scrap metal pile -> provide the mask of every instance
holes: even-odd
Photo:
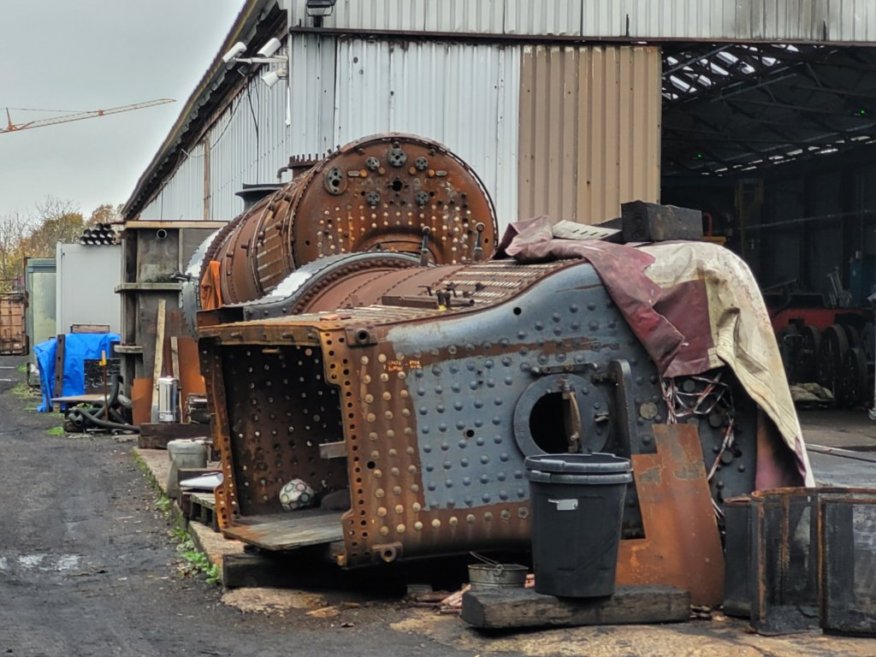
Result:
[[[729,285],[747,295],[746,269],[706,244],[641,248],[611,243],[622,235],[617,229],[593,230],[603,241],[557,238],[569,234],[546,221],[515,225],[496,258],[496,219],[491,201],[474,172],[441,145],[417,137],[393,134],[362,139],[327,157],[231,223],[206,244],[192,267],[201,289],[187,292],[189,316],[197,315],[200,356],[212,412],[214,444],[221,454],[224,482],[216,494],[218,520],[225,534],[270,551],[322,545],[326,556],[345,568],[474,550],[529,550],[531,522],[524,458],[537,454],[600,451],[631,458],[635,482],[628,487],[617,580],[634,584],[669,583],[691,590],[694,603],[720,603],[723,582],[720,523],[724,500],[767,485],[800,485],[810,474],[784,377],[770,377],[770,357],[780,362],[774,338],[765,363],[739,351],[732,335],[759,346],[758,324],[717,294]],[[767,316],[755,288],[750,314]]]

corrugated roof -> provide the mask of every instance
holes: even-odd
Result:
[[[779,44],[680,44],[664,47],[663,175],[690,173],[710,175],[729,175],[871,144],[876,140],[876,50],[871,48]]]

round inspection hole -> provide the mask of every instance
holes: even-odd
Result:
[[[403,188],[404,186],[403,182],[399,179],[395,179],[391,184],[391,188],[396,192],[400,192]]]
[[[568,445],[563,421],[564,413],[564,400],[561,392],[552,392],[544,395],[533,405],[529,421],[529,429],[535,444],[546,453],[562,453],[568,451]]]
[[[513,310],[513,314],[518,315],[519,315],[522,313],[522,309],[519,307],[514,307]]]
[[[376,463],[373,461],[369,461],[366,463],[366,467],[369,469],[373,469],[376,467]]]
[[[465,431],[465,435],[467,438],[471,438],[474,437],[475,433],[476,432],[472,429],[468,429]]]

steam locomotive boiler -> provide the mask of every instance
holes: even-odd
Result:
[[[364,251],[415,253],[424,264],[450,264],[486,258],[494,251],[497,228],[494,206],[475,171],[438,142],[411,135],[390,133],[359,139],[312,163],[291,162],[294,180],[259,201],[211,237],[196,252],[187,268],[189,282],[183,289],[183,305],[189,327],[194,333],[196,312],[258,299],[269,293],[294,270],[322,256]]]
[[[225,481],[218,500],[224,533],[263,548],[283,550],[312,542],[335,544],[337,563],[347,566],[477,549],[525,549],[530,538],[528,492],[523,462],[526,455],[587,450],[633,455],[655,452],[653,426],[666,423],[670,409],[659,371],[590,264],[576,259],[529,265],[507,260],[423,268],[412,256],[396,271],[383,270],[383,254],[352,254],[313,262],[300,269],[284,297],[248,304],[239,320],[201,328],[201,356],[215,410],[214,436],[221,452]],[[702,412],[692,414],[707,467],[719,469],[710,484],[715,501],[751,491],[755,487],[757,408],[728,372],[676,379],[681,394],[700,401]],[[296,477],[336,505],[284,513],[278,495],[285,484]],[[635,538],[644,532],[632,490],[624,523],[624,537]]]
[[[474,173],[440,146],[417,138],[394,135],[361,140],[327,159],[235,221],[201,251],[197,320],[200,358],[213,417],[212,436],[221,457],[224,481],[216,491],[216,512],[224,534],[265,550],[323,549],[325,556],[346,568],[475,550],[529,550],[531,526],[525,457],[547,453],[608,452],[632,459],[634,477],[624,509],[619,579],[631,583],[667,583],[685,586],[699,604],[720,601],[722,552],[717,528],[724,500],[768,486],[800,484],[810,477],[800,432],[762,300],[745,265],[721,247],[700,243],[636,247],[599,241],[542,219],[512,228],[498,258],[486,260],[496,246],[493,207]]]

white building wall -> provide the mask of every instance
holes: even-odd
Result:
[[[503,226],[517,218],[517,156],[520,66],[521,54],[519,47],[480,46],[429,42],[409,43],[345,40],[338,45],[334,143],[342,144],[366,135],[390,131],[407,132],[431,138],[443,143],[471,166],[481,178],[496,204],[498,217]]]
[[[290,156],[317,156],[363,136],[390,131],[409,132],[442,142],[475,169],[493,198],[502,224],[517,219],[517,148],[521,49],[517,46],[469,45],[428,42],[394,42],[295,35],[292,40],[289,97],[284,82],[268,88],[257,75],[219,118],[198,148],[182,163],[159,194],[141,213],[141,219],[192,219],[230,220],[243,210],[243,202],[235,195],[245,183],[276,182],[278,169],[287,164]],[[209,164],[209,213],[203,217],[204,165]]]
[[[876,39],[876,2],[872,0],[338,0],[332,15],[325,19],[324,27],[357,30],[424,31],[502,35],[568,35],[592,38],[665,38],[733,40],[861,42]],[[293,25],[312,25],[305,11],[306,0],[289,0],[292,4]]]
[[[158,194],[141,212],[140,218],[144,220],[194,220],[204,218],[204,147],[199,143],[183,160]]]
[[[56,248],[56,334],[68,333],[72,324],[109,324],[111,332],[121,332],[121,296],[114,291],[121,275],[121,245],[92,246],[57,243]]]

